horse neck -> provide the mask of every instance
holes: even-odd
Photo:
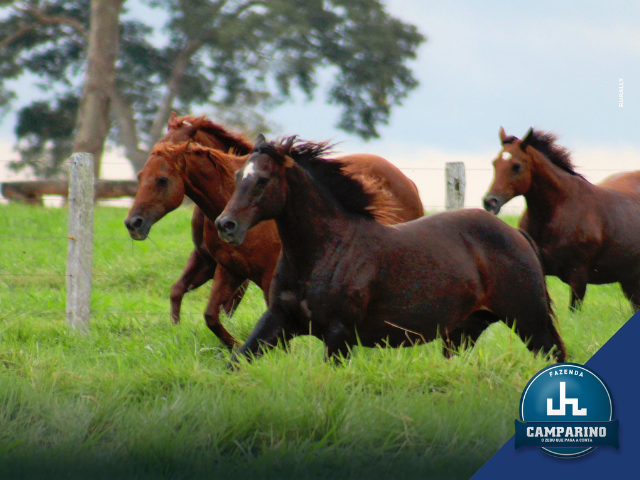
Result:
[[[233,193],[234,187],[232,181],[224,180],[219,169],[214,166],[211,160],[203,158],[199,155],[187,155],[185,167],[183,174],[183,179],[186,194],[205,214],[209,219],[214,220],[221,214]],[[236,169],[232,162],[232,168]]]
[[[533,163],[531,183],[530,188],[524,195],[528,209],[532,218],[536,218],[542,221],[549,221],[554,215],[558,209],[562,208],[567,199],[571,198],[573,192],[583,180],[582,179],[564,171],[550,162],[543,158],[536,156]]]
[[[314,266],[315,262],[325,254],[329,245],[335,247],[354,237],[357,224],[347,216],[339,206],[315,185],[309,176],[303,172],[300,167],[295,166],[287,169],[287,197],[282,214],[276,219],[276,223],[283,247],[283,257],[294,264],[299,272],[309,271]]]

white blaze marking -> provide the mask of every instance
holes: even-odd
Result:
[[[501,157],[503,161],[508,161],[512,158],[512,154],[508,152],[503,152],[502,156]]]
[[[252,162],[245,167],[242,179],[244,180],[245,179],[254,173],[254,163]]]

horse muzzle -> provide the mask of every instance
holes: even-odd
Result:
[[[135,240],[141,241],[146,239],[153,223],[147,220],[140,216],[130,216],[125,219],[124,223],[128,231],[131,238]]]
[[[498,197],[494,195],[489,194],[484,197],[483,202],[485,210],[496,215],[500,212],[501,207],[504,203]]]
[[[241,245],[245,238],[247,229],[234,220],[227,215],[221,216],[216,219],[215,223],[218,233],[220,239],[233,246]]]

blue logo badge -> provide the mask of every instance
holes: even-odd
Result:
[[[520,404],[520,421],[516,420],[515,449],[528,445],[537,446],[550,455],[563,458],[573,458],[582,456],[594,450],[596,446],[612,446],[618,449],[618,420],[613,421],[613,402],[609,391],[603,380],[593,371],[582,365],[567,363],[563,363],[550,366],[540,371],[529,381],[522,394]]]

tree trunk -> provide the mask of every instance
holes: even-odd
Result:
[[[200,40],[192,40],[185,45],[177,57],[168,82],[167,89],[160,103],[148,136],[148,147],[152,148],[155,143],[163,137],[163,133],[172,110],[173,102],[177,96],[180,90],[180,84],[182,77],[188,66],[191,57],[203,46],[204,42]]]
[[[119,35],[119,17],[124,0],[91,0],[90,32],[87,53],[87,66],[84,85],[78,115],[78,128],[75,139],[73,152],[87,152],[93,154],[95,177],[99,177],[102,153],[110,125],[109,115],[111,94],[113,90],[116,69],[115,65],[118,53]]]
[[[118,93],[117,88],[113,89],[111,100],[112,113],[118,127],[119,139],[125,149],[125,155],[131,164],[136,174],[143,168],[148,156],[148,153],[139,148],[139,137],[132,107],[130,103]]]

